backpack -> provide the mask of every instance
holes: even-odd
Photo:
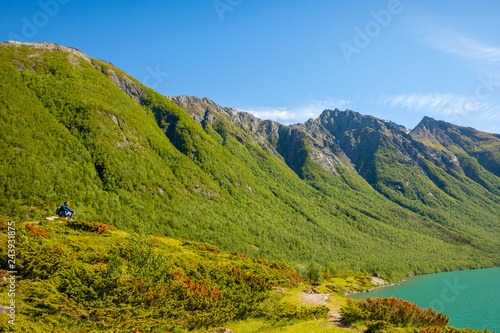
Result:
[[[56,210],[56,213],[59,217],[61,215],[62,211],[62,206],[58,206]]]

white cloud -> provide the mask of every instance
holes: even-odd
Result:
[[[452,31],[439,28],[433,28],[425,34],[424,40],[431,46],[436,49],[465,58],[475,60],[485,61],[493,63],[500,63],[500,47],[489,45],[462,35]]]
[[[320,113],[326,109],[342,108],[351,103],[350,101],[341,99],[335,99],[329,98],[324,100],[312,100],[308,103],[303,105],[292,107],[285,106],[273,108],[271,107],[253,107],[237,109],[243,111],[248,112],[259,118],[264,120],[269,119],[280,122],[288,123],[301,122],[311,118],[317,117]]]
[[[423,94],[413,93],[411,94],[402,94],[394,96],[382,96],[379,101],[379,105],[386,106],[393,108],[399,107],[418,110],[444,116],[457,115],[463,115],[472,113],[489,111],[492,105],[481,101],[476,98],[462,95],[448,94],[439,94],[435,93],[431,94]]]

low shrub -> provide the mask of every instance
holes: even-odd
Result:
[[[50,237],[50,235],[47,231],[32,224],[25,224],[25,230],[30,234],[34,236],[49,237]]]
[[[80,230],[99,234],[103,234],[109,231],[110,230],[115,230],[116,228],[110,225],[102,223],[96,223],[78,220],[67,220],[66,222],[66,226],[75,230]]]
[[[393,325],[386,321],[379,321],[381,320],[377,321],[367,322],[367,329],[364,333],[373,333],[386,332],[390,332],[393,327]]]
[[[408,327],[406,326],[423,327],[435,326],[440,327],[445,326],[449,321],[448,317],[431,309],[423,309],[412,303],[392,297],[393,298],[368,298],[364,300],[357,301],[350,299],[348,303],[341,309],[341,313],[344,323],[350,325],[356,323],[370,321],[384,321],[398,327]]]

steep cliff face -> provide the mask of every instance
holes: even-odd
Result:
[[[496,176],[500,176],[500,135],[487,133],[478,131],[472,128],[458,126],[442,121],[437,121],[429,117],[425,117],[410,134],[413,139],[424,144],[437,155],[443,155],[451,157],[451,161],[460,165],[460,157],[464,158],[473,157],[485,169]]]
[[[205,128],[206,124],[224,120],[229,122],[252,136],[255,142],[268,151],[272,151],[286,162],[289,167],[297,173],[300,178],[304,177],[302,169],[307,160],[312,160],[319,164],[326,170],[338,175],[336,165],[348,166],[352,168],[347,157],[337,144],[333,135],[320,126],[316,130],[300,124],[288,126],[269,120],[261,120],[246,112],[241,112],[231,108],[223,108],[209,99],[186,96],[170,96],[171,100],[184,109],[201,125]]]
[[[219,122],[223,121],[233,125],[240,130],[235,132],[231,135],[240,142],[247,136],[255,143],[259,145],[264,149],[279,157],[281,157],[271,142],[279,137],[277,133],[283,125],[270,121],[262,121],[249,113],[237,111],[233,108],[222,107],[206,97],[202,99],[196,97],[181,95],[183,96],[166,96],[182,108],[199,124],[205,129],[210,126],[215,122]]]
[[[368,181],[373,184],[377,181],[377,175],[374,166],[374,158],[376,153],[385,147],[394,147],[397,151],[399,160],[415,168],[422,173],[415,158],[420,154],[412,139],[401,126],[369,116],[364,116],[351,110],[342,111],[338,110],[326,110],[316,119],[311,119],[304,123],[286,126],[270,120],[263,121],[246,112],[240,112],[232,108],[223,108],[207,98],[202,99],[195,97],[178,96],[169,98],[184,109],[201,125],[205,127],[207,123],[223,120],[230,122],[247,133],[250,133],[261,146],[274,151],[302,178],[304,178],[303,169],[305,163],[310,160],[318,164],[324,169],[338,176],[338,167],[346,168],[352,172],[356,170]]]
[[[418,167],[413,158],[417,154],[406,134],[394,125],[371,116],[365,116],[351,110],[342,111],[338,110],[325,110],[317,119],[308,121],[304,125],[306,131],[317,133],[329,133],[333,138],[343,152],[352,162],[360,174],[371,184],[375,184],[377,180],[377,167],[375,159],[377,153],[389,148],[396,154],[396,158],[403,163],[416,167]],[[336,149],[337,145],[328,145]]]
[[[168,97],[188,112],[192,118],[205,128],[207,124],[219,121],[227,121],[251,136],[255,142],[265,149],[273,152],[285,161],[290,168],[304,179],[303,166],[309,160],[316,162],[324,169],[338,176],[337,166],[358,171],[370,184],[376,184],[379,179],[377,155],[391,156],[393,162],[397,162],[421,176],[425,176],[425,170],[422,168],[420,158],[428,159],[440,166],[454,166],[455,156],[451,154],[439,154],[431,148],[457,145],[453,139],[463,146],[464,142],[457,137],[451,138],[441,135],[437,139],[424,125],[439,123],[427,117],[411,132],[402,126],[370,116],[366,116],[351,110],[325,110],[318,118],[309,120],[304,123],[286,126],[270,120],[263,121],[248,113],[229,108],[222,107],[209,99],[185,96]],[[489,151],[483,155],[491,154],[488,164],[491,170],[496,172],[497,166],[494,159],[496,154]],[[233,133],[236,138],[241,141],[241,137]],[[474,148],[469,147],[468,151],[473,152]]]

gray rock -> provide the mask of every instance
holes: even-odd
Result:
[[[226,328],[219,328],[219,329],[211,331],[209,332],[212,333],[233,333],[232,331]]]

